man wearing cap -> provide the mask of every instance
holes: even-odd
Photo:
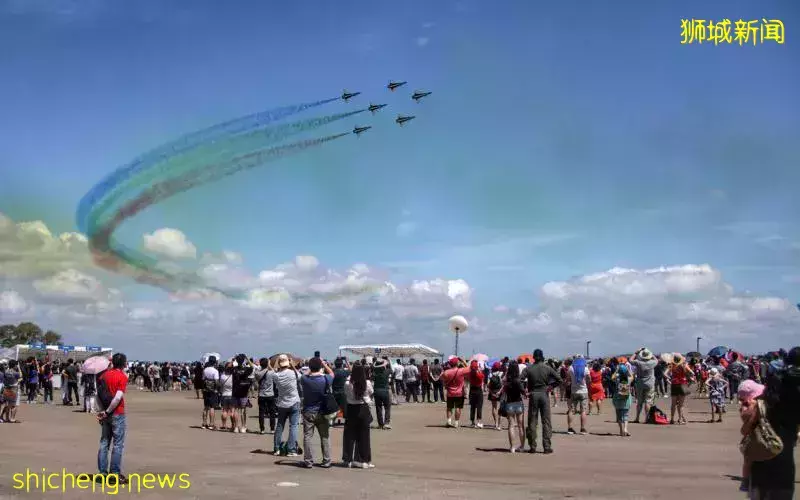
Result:
[[[643,347],[633,354],[628,362],[636,368],[636,377],[634,383],[634,388],[636,392],[637,405],[634,423],[640,423],[640,415],[643,408],[646,419],[650,409],[654,402],[655,386],[655,369],[658,363],[651,351]]]
[[[274,437],[274,455],[280,455],[281,451],[283,429],[288,418],[289,422],[289,436],[286,444],[287,456],[293,457],[298,456],[297,449],[297,436],[300,413],[300,400],[299,385],[300,375],[285,353],[278,357],[278,370],[274,376],[275,385],[278,395],[276,399],[277,419]]]
[[[535,453],[537,446],[536,442],[538,422],[538,416],[542,419],[542,441],[545,455],[553,452],[551,443],[552,435],[552,425],[550,405],[547,392],[549,386],[562,384],[561,377],[551,366],[544,362],[544,358],[542,349],[535,349],[533,355],[534,363],[527,366],[523,375],[530,397],[529,401],[528,422],[526,433],[530,448],[529,453]]]

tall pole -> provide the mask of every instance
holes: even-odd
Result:
[[[699,336],[696,339],[696,351],[699,352],[700,352],[700,340],[703,338]]]
[[[458,357],[458,345],[459,335],[459,331],[460,330],[456,329],[455,334],[455,356]]]
[[[590,341],[586,341],[586,359],[588,360],[590,356],[590,347],[591,341],[589,340]]]

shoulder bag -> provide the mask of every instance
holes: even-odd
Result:
[[[758,462],[770,460],[774,458],[782,452],[784,445],[780,437],[766,418],[766,407],[763,400],[757,400],[758,421],[755,427],[748,435],[744,436],[740,444],[740,450],[745,457],[749,460]]]

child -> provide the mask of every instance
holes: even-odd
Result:
[[[722,415],[725,410],[725,396],[728,383],[722,376],[716,368],[712,368],[709,372],[710,377],[706,383],[709,393],[709,399],[711,406],[711,418],[708,423],[715,423],[714,416],[716,413],[719,419],[715,422],[722,423]]]
[[[757,419],[757,405],[755,400],[763,394],[765,386],[758,383],[752,380],[745,380],[740,384],[737,394],[740,405],[739,411],[743,424],[741,431],[742,435],[746,435],[752,430],[754,423]],[[749,491],[750,462],[745,456],[743,460],[742,477],[740,491]]]

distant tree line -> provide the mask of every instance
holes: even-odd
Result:
[[[30,322],[23,322],[17,325],[8,324],[0,326],[0,345],[3,347],[12,347],[18,344],[22,344],[43,343],[47,345],[63,345],[62,336],[56,332],[51,330],[43,331],[37,324]]]

